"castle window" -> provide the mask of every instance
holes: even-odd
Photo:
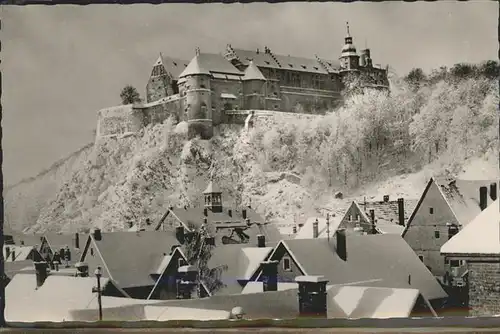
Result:
[[[440,238],[440,231],[435,231],[434,234],[435,238],[438,239]]]
[[[434,211],[432,207],[430,208],[429,209],[429,213],[432,214],[434,213]]]

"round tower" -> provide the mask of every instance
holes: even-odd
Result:
[[[244,109],[264,109],[265,85],[266,79],[258,68],[251,60],[249,64],[245,70],[244,75],[242,79],[243,84],[244,104]]]
[[[202,139],[210,139],[213,135],[213,126],[211,96],[211,73],[203,65],[199,49],[197,49],[195,57],[191,61],[179,77],[182,81],[182,90],[184,93],[184,109],[188,125],[188,138],[191,139],[198,136]]]
[[[345,38],[345,44],[342,49],[340,58],[339,56],[341,70],[350,70],[357,69],[359,65],[359,57],[356,48],[353,44],[353,40],[350,35],[349,26],[347,22],[347,35]]]

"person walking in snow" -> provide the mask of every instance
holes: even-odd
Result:
[[[59,252],[56,251],[53,256],[52,261],[54,265],[56,271],[60,270],[59,269],[60,260],[60,256]]]
[[[69,264],[71,260],[71,252],[68,246],[66,246],[65,249],[64,253],[65,267],[68,268],[69,266]]]

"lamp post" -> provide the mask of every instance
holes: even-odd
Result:
[[[102,274],[101,268],[102,267],[98,266],[95,271],[94,273],[96,277],[97,281],[97,288],[93,288],[92,292],[97,292],[98,296],[98,300],[99,316],[99,321],[102,321],[102,311],[101,292],[101,281],[100,281]]]

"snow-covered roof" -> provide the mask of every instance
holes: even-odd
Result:
[[[255,272],[259,267],[261,263],[270,253],[273,249],[273,247],[246,247],[241,250],[246,260],[243,265],[244,275],[243,275],[245,279],[249,279]]]
[[[441,253],[447,254],[496,255],[500,255],[500,213],[499,200],[497,199],[463,228],[460,232],[453,237],[441,247]]]
[[[196,55],[190,62],[188,65],[179,76],[181,78],[191,75],[210,75],[210,71],[202,66],[199,55]]]
[[[266,79],[258,68],[253,61],[250,61],[248,66],[245,70],[244,75],[242,79],[243,81],[254,80],[260,80],[265,81]]]
[[[316,220],[318,220],[318,238],[327,238],[328,236],[327,226],[326,222],[326,218],[318,217],[309,217],[304,224],[297,232],[294,239],[313,239],[313,225]],[[330,238],[334,235],[342,220],[342,215],[336,215],[334,216],[330,216],[329,221],[330,224],[329,229]]]
[[[328,301],[327,318],[386,318],[409,317],[416,303],[420,293],[417,289],[398,289],[379,287],[353,286],[342,285],[327,285],[327,295]],[[263,286],[262,282],[249,282],[241,294],[254,294],[263,292]],[[284,283],[278,282],[278,291],[298,289],[298,283]]]

